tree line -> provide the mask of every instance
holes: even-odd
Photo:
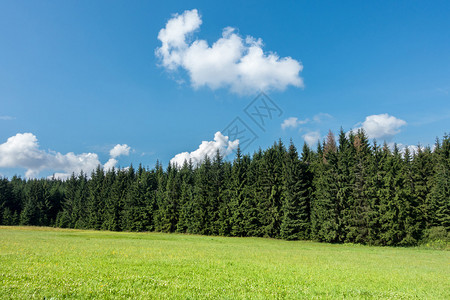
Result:
[[[441,141],[437,140],[433,150],[429,147],[420,147],[413,154],[407,148],[402,151],[395,145],[392,150],[386,145],[371,144],[363,131],[347,134],[341,129],[337,139],[331,132],[314,150],[304,143],[300,155],[292,142],[286,147],[280,140],[266,150],[259,149],[253,155],[243,154],[238,148],[233,162],[225,161],[218,151],[214,157],[206,157],[199,166],[187,161],[181,166],[170,165],[164,170],[160,162],[152,169],[145,167],[104,170],[99,166],[89,177],[86,173],[74,174],[66,180],[44,179],[0,178],[0,225],[30,225],[120,231],[159,231],[211,235],[268,237],[292,240],[313,240],[337,243],[348,242],[375,245],[417,245],[433,227],[450,233],[450,139],[446,134]]]

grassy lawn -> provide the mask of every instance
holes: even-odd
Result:
[[[251,299],[284,298],[422,298],[450,299],[450,251],[429,250],[414,248],[393,248],[352,245],[334,245],[300,241],[296,242],[257,238],[231,238],[152,233],[124,233],[72,230],[31,227],[0,227],[0,299],[57,298],[145,298],[178,298],[185,299],[222,298],[226,299],[245,298]]]

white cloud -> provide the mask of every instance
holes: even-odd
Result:
[[[296,117],[290,117],[286,119],[285,119],[281,125],[282,130],[283,129],[290,128],[296,128],[300,125],[305,124],[309,122],[309,119],[301,120],[300,120]]]
[[[170,164],[174,164],[180,167],[187,161],[191,160],[195,164],[199,164],[204,161],[205,155],[212,159],[216,154],[217,150],[219,150],[220,154],[224,157],[230,154],[233,150],[237,149],[239,144],[239,140],[229,141],[229,137],[224,135],[219,131],[214,134],[214,141],[202,141],[198,149],[192,152],[183,152],[178,154],[170,160]]]
[[[0,167],[7,168],[22,168],[26,169],[25,177],[29,178],[33,178],[38,176],[40,172],[44,170],[59,171],[54,173],[55,177],[64,179],[68,177],[73,173],[77,174],[82,171],[89,174],[99,165],[101,165],[97,153],[89,153],[75,154],[71,152],[64,154],[52,151],[46,151],[39,148],[39,144],[36,136],[31,133],[19,133],[14,136],[8,138],[6,142],[0,145]],[[118,145],[112,149],[116,149],[112,155],[128,155],[130,148],[126,145]],[[118,162],[112,157],[104,166],[112,166]]]
[[[126,144],[120,145],[121,144],[117,144],[115,147],[110,150],[110,156],[113,158],[115,158],[122,155],[128,156],[131,148]]]
[[[4,121],[13,120],[15,119],[15,117],[4,115],[5,116],[0,116],[0,120],[6,120]]]
[[[399,133],[401,127],[407,125],[406,121],[397,118],[393,116],[391,116],[387,114],[371,115],[366,117],[365,121],[356,125],[356,126],[360,126],[354,129],[354,131],[362,128],[368,136],[370,138],[383,138],[387,139]]]
[[[113,167],[115,168],[118,162],[115,158],[110,158],[104,165],[104,170],[108,171],[109,170],[113,168]]]
[[[302,136],[307,144],[311,147],[315,146],[320,139],[321,139],[320,132],[318,131],[312,131],[307,133]]]
[[[309,123],[320,123],[324,120],[333,118],[330,114],[326,113],[318,113],[312,117],[312,119],[307,118],[303,120],[300,120],[296,117],[290,117],[284,120],[281,126],[282,129],[291,128],[296,128],[301,125],[303,125]]]
[[[57,152],[49,152],[39,149],[39,145],[36,136],[30,133],[19,133],[14,136],[9,138],[6,142],[0,145],[0,167],[8,167],[13,168],[20,167],[26,169],[26,177],[31,178],[36,177],[41,171],[46,169],[55,170],[61,170],[69,173],[73,172],[77,173],[81,171],[89,172],[96,168],[100,163],[98,159],[98,155],[94,153],[83,153],[77,155],[71,152],[63,155]]]
[[[128,156],[130,152],[131,148],[126,144],[116,144],[110,151],[110,159],[104,164],[103,168],[107,171],[111,169],[117,165],[118,161],[116,158],[119,156]]]
[[[244,39],[236,33],[235,29],[231,27],[223,28],[222,37],[210,46],[205,40],[196,40],[192,42],[188,40],[200,26],[202,22],[197,10],[193,9],[173,16],[159,33],[158,38],[162,44],[156,51],[156,55],[161,59],[162,66],[173,71],[181,67],[187,71],[191,81],[191,85],[195,88],[206,86],[214,90],[220,88],[230,88],[232,92],[240,94],[250,93],[260,90],[283,90],[290,85],[303,88],[303,81],[299,74],[303,68],[302,64],[298,61],[289,57],[280,58],[276,53],[270,52],[264,54],[262,40],[249,36]]]

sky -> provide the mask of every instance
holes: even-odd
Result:
[[[331,130],[335,133],[363,128],[371,139],[413,148],[418,145],[431,145],[450,130],[450,3],[445,1],[220,1],[41,1],[0,1],[0,176],[11,177],[16,174],[25,178],[56,177],[62,178],[81,171],[88,173],[99,164],[105,169],[141,165],[152,168],[158,159],[165,167],[170,162],[180,164],[187,158],[200,163],[203,157],[218,150],[230,160],[238,144],[245,153],[252,153],[259,148],[265,149],[280,139],[287,145],[291,139],[300,150],[305,142],[314,147]]]

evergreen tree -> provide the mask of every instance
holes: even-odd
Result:
[[[433,184],[434,169],[432,152],[429,147],[423,148],[419,145],[418,150],[412,162],[412,178],[415,187],[414,192],[414,198],[417,200],[421,225],[421,231],[432,226],[434,218],[435,209],[431,208],[429,202],[430,198],[428,196],[431,192]]]
[[[245,236],[244,225],[244,214],[242,205],[244,196],[244,188],[247,184],[246,171],[246,164],[243,162],[240,148],[238,146],[235,159],[232,168],[231,173],[230,186],[229,184],[230,203],[229,205],[231,213],[230,214],[230,222],[231,227],[230,234],[233,236]]]
[[[371,219],[374,215],[373,213],[375,208],[373,203],[374,197],[370,194],[371,164],[371,155],[369,142],[363,130],[359,130],[353,140],[353,164],[351,172],[352,180],[352,189],[350,198],[352,202],[350,205],[351,209],[351,218],[347,228],[346,241],[366,244],[370,242]]]
[[[281,226],[281,238],[289,240],[304,239],[308,238],[309,224],[309,205],[307,197],[308,190],[304,181],[302,169],[302,165],[299,159],[297,151],[291,139],[291,143],[285,157],[283,168],[283,200],[282,204],[283,216]]]
[[[193,167],[191,159],[189,162],[185,161],[180,171],[181,182],[180,193],[179,208],[180,206],[176,232],[186,233],[188,228],[188,224],[190,224],[193,213],[193,196],[192,192],[193,180]]]
[[[241,185],[242,193],[241,195],[242,201],[239,209],[242,215],[242,221],[241,225],[243,231],[242,236],[258,236],[260,232],[261,223],[259,219],[258,202],[258,190],[260,190],[258,183],[258,174],[261,161],[260,154],[255,154],[253,161],[249,155],[244,155],[242,159],[242,164],[244,175],[245,184]]]
[[[312,237],[318,241],[335,242],[339,241],[339,219],[340,213],[338,203],[338,196],[339,187],[336,181],[338,175],[337,168],[337,148],[334,136],[330,130],[323,148],[323,155],[320,157],[316,167],[317,175],[315,179],[315,201],[313,202],[311,219],[312,233]],[[320,154],[321,150],[319,145],[318,151]]]
[[[430,222],[432,226],[443,226],[450,233],[450,136],[445,135],[441,145],[437,143],[435,151],[435,171],[433,179],[433,186],[430,192],[428,201],[430,209],[434,209],[435,211]]]
[[[119,169],[118,173],[114,167],[107,171],[105,175],[104,186],[102,190],[104,199],[104,215],[103,220],[102,229],[106,230],[117,231],[120,229],[120,202],[122,191],[121,193],[124,176],[119,176],[119,174],[124,174]]]
[[[159,226],[161,231],[166,232],[174,232],[177,226],[178,218],[179,202],[181,191],[181,185],[179,173],[177,167],[174,165],[169,164],[167,171],[167,180],[164,193],[163,198],[159,206],[160,222]]]
[[[258,202],[259,218],[261,225],[261,236],[278,238],[280,235],[280,228],[282,217],[282,200],[281,200],[283,181],[282,174],[283,162],[286,152],[286,150],[280,139],[280,141],[264,152],[260,167],[260,173],[262,184],[262,190],[261,197]]]
[[[13,199],[13,192],[12,187],[9,182],[8,179],[0,177],[0,224],[5,225],[12,225],[14,224],[12,208],[14,200]]]

